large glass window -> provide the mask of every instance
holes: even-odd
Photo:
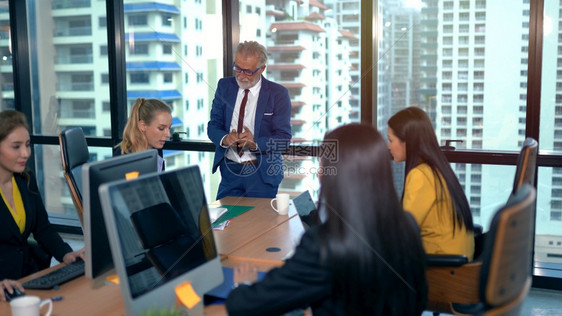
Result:
[[[360,73],[360,1],[338,1],[334,0],[314,1],[300,3],[296,1],[257,1],[241,0],[240,5],[240,41],[255,40],[263,44],[268,49],[269,59],[264,76],[286,87],[289,91],[292,104],[292,143],[297,145],[303,143],[312,144],[320,142],[327,131],[343,124],[360,121],[360,91],[359,87]],[[281,191],[297,194],[305,190],[316,191],[310,184],[315,182],[307,162],[299,159],[285,160],[285,178],[280,187]],[[265,17],[258,12],[266,12]],[[303,172],[295,175],[295,170]]]
[[[444,2],[442,8],[439,1],[418,2],[419,6],[412,6],[413,1],[403,1],[402,6],[396,6],[394,1],[381,0],[380,5],[383,22],[382,39],[379,43],[379,62],[386,66],[379,68],[377,113],[381,114],[378,121],[384,124],[378,128],[384,132],[388,118],[400,109],[411,106],[423,107],[433,121],[438,140],[444,145],[446,140],[462,140],[454,145],[459,149],[519,150],[526,134],[519,134],[518,130],[525,130],[526,111],[520,111],[520,106],[526,105],[526,78],[519,75],[528,65],[521,63],[523,47],[528,47],[528,41],[522,40],[522,35],[528,34],[528,28],[521,26],[530,19],[522,13],[529,8],[529,4],[515,4],[507,11],[503,8],[489,6],[485,16],[488,20],[480,18],[478,23],[466,24],[468,19],[450,20],[451,10],[460,11],[459,16],[469,16],[482,9],[452,2]],[[490,188],[490,184],[509,177],[502,167],[487,168],[477,171],[462,171],[458,175],[467,193],[476,221],[486,226],[497,205],[489,202],[500,194],[497,189],[504,191],[511,185]],[[469,49],[467,45],[476,42],[477,37],[479,43],[485,42],[486,48],[478,46]],[[484,23],[488,21],[505,20],[506,14],[510,17],[506,23]],[[403,170],[397,168],[397,179],[403,179]],[[447,71],[442,71],[434,65],[441,65]],[[516,93],[497,93],[501,91],[511,91]],[[486,183],[486,190],[479,189]]]
[[[81,126],[87,136],[98,137],[106,137],[104,130],[111,129],[109,113],[103,110],[103,102],[109,100],[109,87],[100,80],[109,72],[108,67],[107,54],[94,54],[94,47],[107,47],[107,32],[105,24],[105,4],[100,1],[94,5],[88,1],[27,1],[28,16],[28,42],[31,54],[30,59],[33,126],[31,131],[36,135],[50,135],[55,136],[65,128],[76,126]],[[61,158],[58,146],[36,145],[34,151],[39,186],[42,191],[47,210],[52,214],[76,217],[75,210],[69,197],[68,190],[61,173]],[[112,152],[110,148],[98,148],[91,147],[90,151],[92,159],[102,159]]]
[[[359,0],[287,1],[230,1],[208,0],[185,1],[163,0],[156,2],[157,10],[147,8],[142,1],[124,0],[123,17],[115,10],[124,27],[125,41],[117,47],[107,40],[107,26],[116,24],[106,17],[106,0],[26,0],[24,7],[18,0],[11,0],[0,6],[0,109],[18,108],[31,115],[36,175],[49,212],[63,216],[76,216],[61,175],[61,163],[55,136],[66,127],[80,126],[94,146],[90,146],[91,160],[104,159],[111,156],[111,146],[118,141],[114,114],[120,119],[129,116],[125,111],[137,97],[161,98],[173,107],[173,131],[199,145],[208,145],[206,127],[214,91],[224,69],[223,43],[233,43],[233,38],[223,38],[223,30],[231,30],[236,40],[256,40],[267,47],[270,60],[264,76],[287,87],[291,95],[293,144],[317,144],[327,131],[345,123],[361,121],[361,110],[374,113],[379,130],[385,132],[387,119],[396,111],[407,106],[420,106],[429,113],[441,142],[451,139],[464,141],[452,144],[472,158],[476,154],[518,152],[526,135],[539,135],[539,160],[538,187],[535,267],[555,271],[561,276],[559,248],[562,224],[562,166],[558,159],[562,153],[562,49],[560,1],[544,0],[544,34],[533,34],[533,10],[541,0],[510,1],[508,6],[498,6],[494,1],[406,0],[379,0],[372,3],[381,16],[373,17],[377,34],[365,37],[367,47],[376,46],[373,71],[361,74],[361,34],[371,30],[360,28],[369,18],[360,10],[368,4]],[[486,227],[491,214],[507,196],[505,190],[513,176],[514,166],[489,165],[477,156],[473,164],[454,163],[453,167],[462,183],[477,221]],[[168,169],[197,163],[201,168],[209,202],[214,199],[221,174],[211,175],[212,149],[205,152],[170,143],[166,146],[188,150],[164,150]],[[280,191],[296,194],[306,190],[317,193],[317,158],[288,156],[284,158],[285,176]],[[528,44],[538,36],[544,36],[543,42],[541,91],[534,91],[527,77],[536,74],[535,46]],[[376,100],[361,100],[360,79],[374,76],[376,87],[370,87]],[[17,9],[18,22],[26,21],[27,32],[11,32],[8,4]],[[127,100],[116,106],[108,93],[116,81],[127,83],[125,92],[118,88],[119,99]],[[108,67],[108,56],[125,56],[126,65],[117,64],[127,70],[124,74]],[[239,8],[237,25],[223,25],[223,16],[230,17],[231,6],[221,7],[223,2]],[[540,96],[540,133],[526,126],[539,123],[534,110],[539,102],[526,103],[533,93]],[[30,55],[12,59],[13,47],[19,47],[25,41]],[[403,166],[397,165],[396,172],[397,183],[403,178]],[[16,83],[13,74],[23,63],[24,68]],[[18,91],[24,100],[13,101]]]
[[[562,66],[559,61],[562,56],[562,39],[560,35],[562,31],[561,25],[562,17],[562,2],[551,0],[545,2],[544,17],[541,93],[540,130],[539,149],[558,155],[562,154],[562,93],[560,88],[562,81],[558,73]],[[562,266],[562,167],[546,168],[539,168],[538,179],[537,213],[536,222],[535,255],[536,267],[548,267],[547,271],[553,272],[553,267],[560,271]]]
[[[12,61],[10,27],[10,19],[7,6],[0,6],[0,81],[0,110],[10,109],[14,109],[14,89],[13,72]]]
[[[221,1],[161,1],[156,4],[158,10],[137,1],[124,0],[125,33],[126,47],[127,97],[128,110],[137,98],[156,98],[164,101],[172,107],[173,111],[172,133],[178,132],[181,137],[201,141],[207,141],[206,128],[213,96],[218,80],[223,77],[222,20]],[[164,150],[167,170],[195,164],[199,165],[204,176],[205,191],[209,194],[208,200],[213,201],[216,194],[216,183],[220,180],[218,172],[210,177],[213,154],[189,151]],[[196,23],[191,27],[181,27],[185,21]],[[197,80],[179,80],[179,78],[197,78]],[[197,107],[183,106],[197,103]]]
[[[379,62],[386,66],[379,67],[377,113],[388,116],[378,120],[386,123],[390,115],[405,107],[416,106],[423,108],[433,121],[438,138],[443,146],[448,139],[463,140],[454,146],[468,152],[481,150],[518,152],[525,138],[530,132],[526,130],[529,119],[527,110],[528,104],[528,72],[531,68],[529,50],[530,1],[511,2],[508,10],[503,6],[488,5],[484,0],[473,6],[469,2],[433,1],[420,1],[418,6],[410,6],[416,1],[403,1],[401,6],[394,1],[380,0],[379,5],[383,21],[382,40],[379,45]],[[540,134],[539,147],[541,151],[559,155],[562,151],[562,95],[559,91],[561,42],[560,29],[561,14],[560,1],[545,1],[544,42],[542,64]],[[562,181],[557,174],[558,168],[539,168],[536,237],[536,265],[559,264],[562,250],[556,250],[556,244],[562,240],[562,191],[559,187]],[[460,164],[452,164],[466,192],[475,220],[486,229],[493,214],[509,194],[514,170],[512,166],[483,165],[481,169],[465,168]],[[403,168],[397,167],[398,180],[403,177]],[[410,20],[407,28],[397,21]],[[460,18],[451,20],[451,11]],[[382,132],[386,129],[384,125],[379,127]],[[474,15],[474,20],[466,18]]]
[[[379,43],[379,65],[378,111],[383,117],[379,117],[379,122],[386,122],[390,116],[400,109],[409,106],[417,106],[426,110],[434,121],[434,126],[442,144],[448,139],[460,139],[464,142],[455,144],[457,148],[475,149],[518,150],[526,136],[517,134],[519,129],[525,129],[525,122],[518,120],[526,116],[526,111],[520,111],[519,107],[526,104],[526,77],[518,75],[528,67],[520,60],[527,55],[528,40],[523,40],[523,35],[528,35],[529,29],[522,25],[530,19],[524,12],[529,10],[529,4],[520,2],[510,6],[508,11],[496,6],[488,6],[484,15],[482,8],[445,1],[419,1],[415,7],[416,1],[402,1],[402,5],[396,5],[396,1],[380,0],[382,22],[382,39]],[[463,17],[478,15],[477,23]],[[451,9],[461,18],[451,20]],[[506,23],[492,23],[492,21],[506,20],[506,15],[510,17]],[[442,72],[436,65],[440,65],[448,71]],[[514,91],[519,93],[497,93],[500,91]],[[482,46],[469,47],[472,42]],[[385,126],[380,126],[381,130],[385,131]],[[472,133],[477,128],[480,133]]]

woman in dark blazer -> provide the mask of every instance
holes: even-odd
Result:
[[[425,275],[425,255],[416,223],[410,215],[402,210],[393,182],[389,153],[383,138],[371,125],[350,124],[336,129],[325,136],[323,154],[319,171],[321,188],[320,193],[320,208],[326,219],[323,224],[306,231],[292,258],[288,259],[282,267],[271,270],[259,283],[249,284],[256,279],[255,270],[246,265],[234,269],[234,279],[236,285],[225,302],[229,315],[278,315],[295,309],[311,307],[313,315],[420,315],[426,306],[427,290]]]
[[[32,248],[28,243],[28,239],[31,233],[40,246],[61,262],[70,263],[74,262],[78,257],[83,256],[83,250],[73,252],[69,245],[64,242],[49,222],[47,214],[33,174],[26,170],[26,162],[31,153],[30,140],[27,123],[23,114],[12,110],[0,112],[0,194],[2,198],[0,202],[0,280],[9,279],[18,279],[37,271],[39,267],[32,253]],[[4,288],[13,287],[15,283],[3,280],[0,284],[0,300],[4,300]],[[16,285],[22,290],[20,285]]]

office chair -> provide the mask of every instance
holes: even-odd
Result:
[[[517,160],[516,171],[514,179],[512,194],[514,194],[524,183],[528,183],[532,186],[535,186],[536,162],[537,153],[538,149],[538,142],[532,138],[528,137],[525,140]]]
[[[206,261],[203,252],[200,240],[191,238],[186,225],[175,209],[169,203],[160,203],[133,213],[130,217],[131,221],[136,232],[144,249],[148,250],[146,256],[152,264],[164,278],[171,279],[180,274]]]
[[[83,226],[83,214],[82,191],[82,167],[84,163],[88,162],[89,158],[89,152],[86,140],[82,128],[78,127],[66,129],[59,134],[59,142],[61,154],[62,167],[67,184],[80,221]]]
[[[429,290],[428,297],[428,311],[452,313],[459,315],[469,314],[486,315],[518,315],[523,301],[530,288],[531,282],[531,261],[533,225],[533,220],[536,198],[536,189],[525,182],[509,199],[507,203],[494,214],[482,254],[474,261],[454,266],[452,259],[446,266],[429,266],[426,273]],[[444,256],[450,258],[454,256]]]
[[[515,176],[514,177],[513,188],[510,194],[513,195],[525,182],[536,188],[535,184],[536,166],[536,160],[538,149],[538,142],[532,138],[529,137],[525,139],[517,159]],[[480,254],[487,234],[482,232],[482,228],[480,225],[480,234],[475,233],[475,257]]]

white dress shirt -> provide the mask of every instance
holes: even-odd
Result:
[[[260,80],[252,87],[249,90],[247,102],[245,108],[243,126],[247,126],[247,130],[251,132],[255,139],[254,129],[255,125],[255,118],[258,98],[261,88],[261,77]],[[235,147],[229,147],[226,153],[226,158],[239,163],[258,159],[248,148],[244,148],[242,156],[239,156]],[[233,130],[237,130],[241,103],[245,93],[244,89],[239,88],[231,122],[229,132]]]

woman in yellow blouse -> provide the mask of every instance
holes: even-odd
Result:
[[[26,167],[26,163],[31,153],[30,137],[25,117],[22,113],[12,110],[0,111],[0,281],[0,301],[5,300],[4,289],[10,292],[15,288],[23,290],[20,284],[10,279],[18,279],[39,270],[39,265],[35,258],[31,247],[28,243],[28,238],[32,233],[34,238],[49,254],[54,256],[57,260],[69,264],[84,256],[83,249],[74,252],[69,245],[63,241],[50,223],[34,176]]]
[[[466,255],[469,260],[473,260],[474,248],[473,219],[466,196],[457,178],[440,148],[430,119],[424,111],[415,107],[410,107],[400,111],[392,116],[388,122],[388,146],[395,162],[405,161],[405,181],[402,199],[403,208],[413,214],[420,228],[425,251],[429,254],[459,254]]]

